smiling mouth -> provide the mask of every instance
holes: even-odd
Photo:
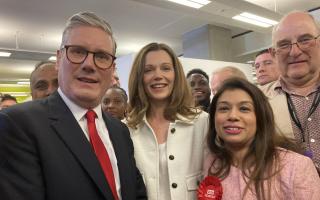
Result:
[[[79,81],[87,83],[98,83],[98,81],[92,79],[84,78],[78,78]]]
[[[242,130],[242,128],[236,127],[225,127],[225,129],[224,127],[225,133],[230,134],[240,134]]]
[[[257,78],[259,79],[264,78],[268,76],[266,75],[262,75]]]
[[[299,61],[290,62],[287,64],[295,64],[307,62],[306,60],[303,60]]]
[[[150,86],[152,87],[150,88],[157,89],[158,89],[166,87],[166,84],[154,84]]]

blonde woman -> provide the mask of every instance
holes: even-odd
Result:
[[[208,125],[208,114],[194,107],[191,91],[186,80],[181,64],[172,49],[165,44],[151,43],[142,48],[135,59],[129,78],[129,111],[127,124],[129,127],[135,150],[135,156],[138,168],[141,170],[147,189],[149,200],[180,200],[196,199],[196,191],[198,183],[201,179],[201,173],[203,158],[205,134],[207,133]]]

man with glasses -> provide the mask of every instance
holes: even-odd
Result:
[[[287,14],[274,29],[272,37],[273,48],[272,53],[277,61],[281,75],[279,80],[266,86],[269,88],[265,92],[269,98],[275,114],[275,120],[282,133],[286,134],[291,137],[296,139],[302,146],[306,155],[312,158],[318,170],[320,166],[320,104],[320,47],[320,29],[313,17],[310,14],[298,11]]]
[[[90,199],[126,200],[147,199],[145,188],[142,177],[135,164],[133,147],[127,127],[119,121],[102,112],[100,101],[111,83],[111,79],[114,69],[116,46],[109,24],[92,13],[82,12],[71,17],[67,23],[63,33],[61,48],[57,52],[57,63],[59,88],[57,92],[42,100],[29,102],[20,105],[0,112],[0,198],[8,200],[25,199],[39,200],[50,199],[68,200],[75,199],[92,200]]]

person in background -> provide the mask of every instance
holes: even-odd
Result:
[[[275,115],[277,125],[281,131],[290,137],[295,138],[303,147],[306,155],[312,158],[320,174],[320,108],[319,104],[320,100],[320,28],[313,16],[305,12],[295,11],[284,16],[277,26],[273,29],[272,38],[273,48],[272,53],[276,60],[281,74],[280,79],[265,86],[263,91],[268,96]]]
[[[15,97],[10,95],[11,94],[4,94],[1,96],[0,103],[0,110],[7,108],[13,105],[17,104],[17,101]]]
[[[116,68],[115,68],[112,79],[112,81],[111,85],[114,86],[120,87],[120,80],[118,75],[117,72]]]
[[[102,112],[101,103],[102,98],[110,84],[114,68],[116,45],[110,25],[103,19],[90,12],[81,12],[74,15],[68,20],[62,36],[61,48],[57,51],[57,62],[59,89],[47,98],[35,101],[31,101],[8,108],[0,112],[0,189],[1,199],[10,200],[24,199],[41,200],[69,200],[73,199],[82,200],[128,200],[147,199],[145,187],[142,177],[135,163],[133,146],[128,128],[121,122]]]
[[[30,78],[30,83],[31,95],[33,100],[40,99],[44,98],[50,95],[57,90],[58,86],[58,73],[56,69],[56,63],[51,61],[42,61],[38,63],[37,63],[34,69],[31,73]]]
[[[222,200],[234,199],[259,200],[293,200],[297,199],[302,200],[320,200],[320,180],[315,167],[311,159],[295,152],[300,148],[291,140],[277,133],[272,109],[267,98],[259,88],[243,79],[237,78],[226,80],[215,95],[210,106],[210,118],[207,142],[211,154],[206,158],[204,166],[204,174],[218,177],[221,181],[223,193]]]
[[[212,72],[211,83],[210,81],[211,91],[212,95],[216,95],[215,94],[223,82],[224,81],[227,79],[231,78],[236,77],[242,78],[247,80],[247,79],[244,73],[239,69],[235,67],[231,66],[227,66],[225,67],[224,67]]]
[[[275,81],[279,78],[280,74],[280,71],[275,59],[271,54],[270,51],[270,49],[264,49],[256,54],[255,60],[253,65],[255,69],[256,72],[257,82],[260,86],[262,86],[268,83]]]
[[[202,70],[197,68],[190,70],[187,74],[187,80],[192,90],[192,94],[195,101],[195,106],[199,106],[203,109],[201,110],[207,111],[210,103],[210,99],[211,91],[209,85],[209,79],[208,75]]]
[[[197,182],[201,179],[201,175],[204,153],[204,139],[207,132],[208,122],[208,117],[207,113],[195,108],[193,99],[182,66],[177,57],[171,48],[165,44],[151,43],[141,49],[134,61],[129,78],[129,109],[127,122],[134,145],[137,165],[143,175],[147,190],[148,200],[177,200],[196,199]]]
[[[114,85],[107,90],[102,100],[102,109],[106,112],[110,114],[112,116],[120,120],[122,120],[126,117],[127,109],[127,104],[128,98],[125,90],[124,89]]]

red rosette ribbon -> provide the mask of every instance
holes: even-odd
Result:
[[[223,189],[221,183],[221,182],[218,177],[212,176],[207,176],[200,184],[198,188],[198,200],[220,200],[222,199]]]

